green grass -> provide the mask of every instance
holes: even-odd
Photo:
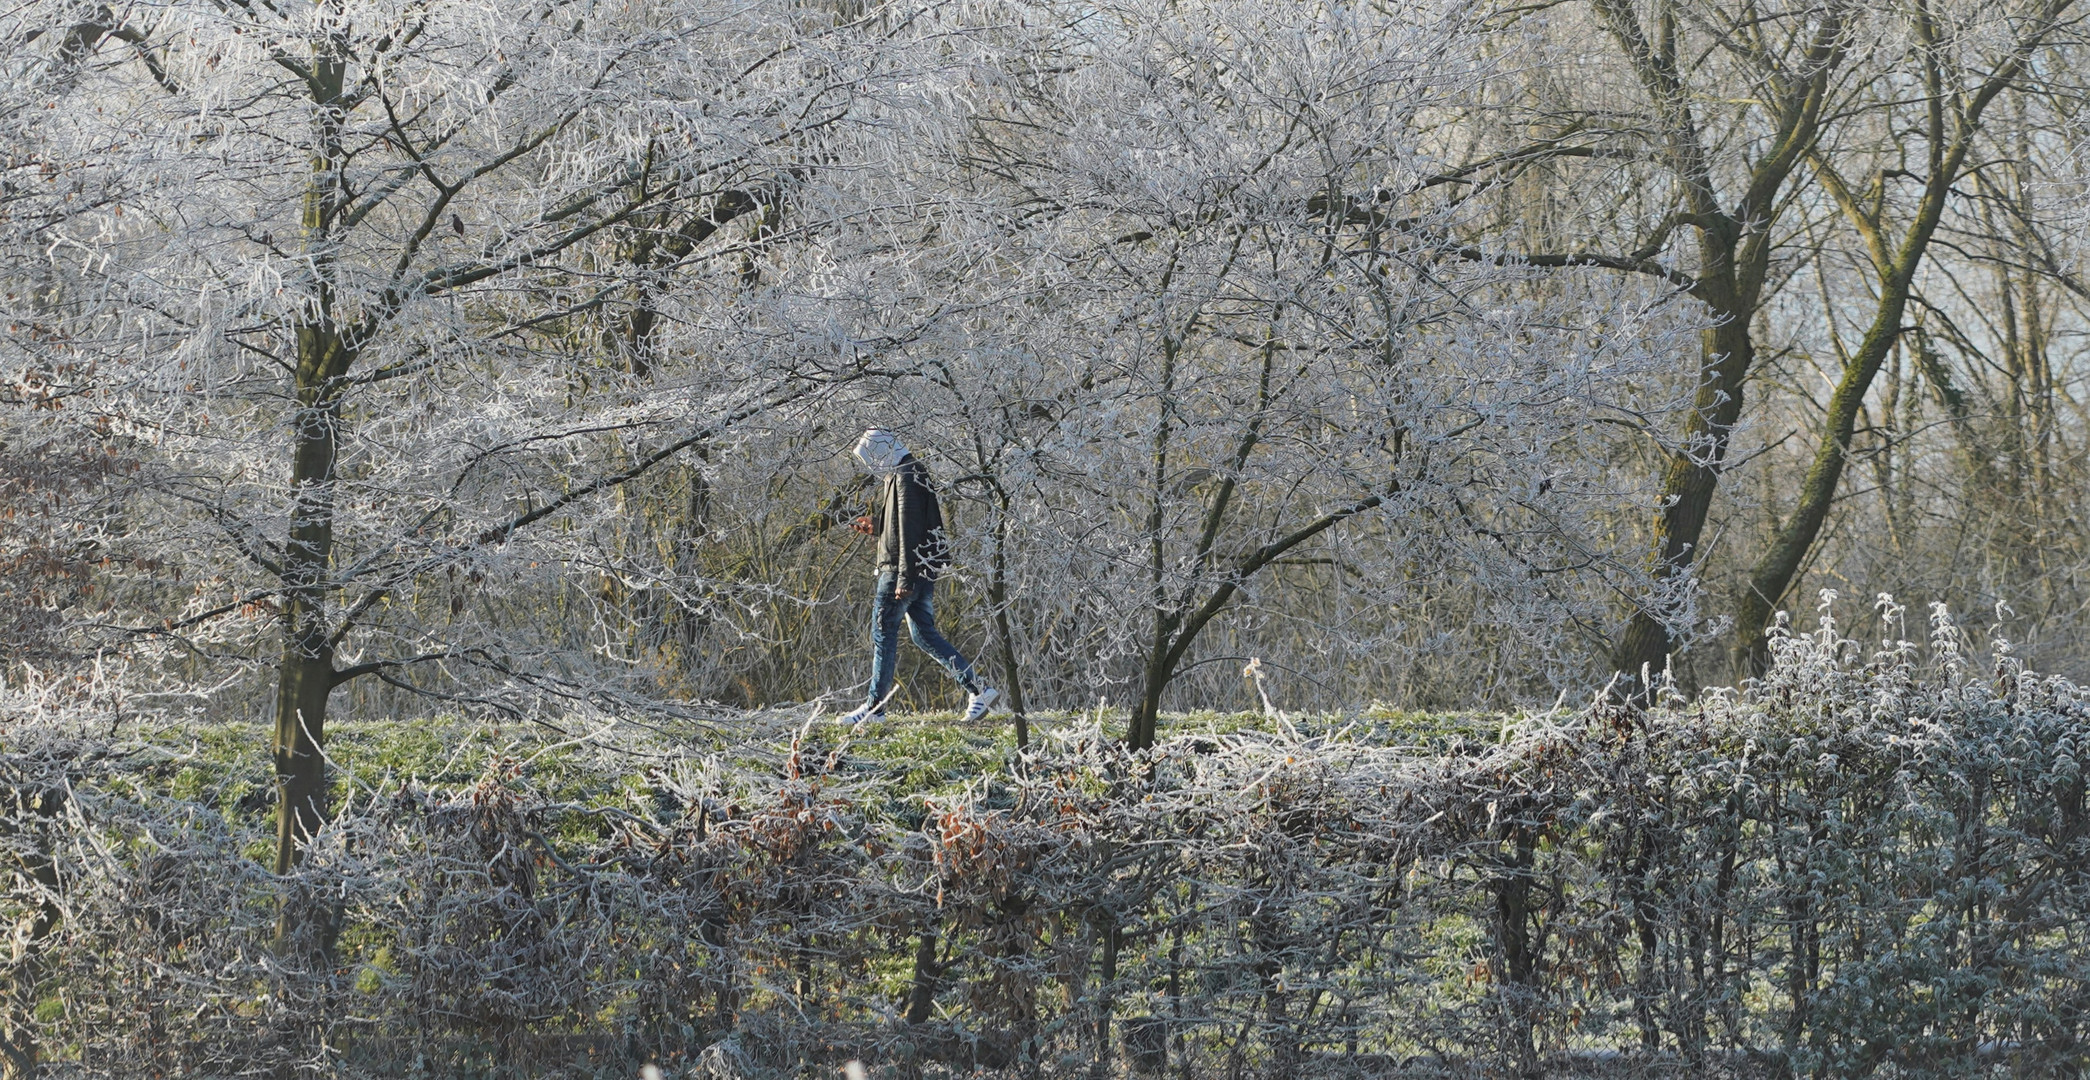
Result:
[[[497,725],[452,718],[336,722],[329,727],[326,750],[333,766],[336,801],[395,791],[403,784],[450,793],[476,784],[495,761],[507,761],[536,789],[556,801],[593,806],[621,804],[650,796],[649,777],[661,737],[626,760],[532,724]],[[821,761],[846,738],[838,768],[891,793],[885,812],[902,821],[919,821],[924,797],[951,796],[984,782],[991,803],[995,785],[1009,776],[1018,759],[1013,727],[1004,716],[965,725],[955,712],[896,715],[848,733],[833,724],[817,724],[807,733],[806,757]],[[123,781],[210,808],[236,826],[260,827],[273,817],[274,791],[267,729],[249,724],[207,724],[143,733],[145,767],[127,773]],[[1355,715],[1280,718],[1253,713],[1193,712],[1163,716],[1163,737],[1275,732],[1282,724],[1306,734],[1344,733],[1347,739],[1379,744],[1440,747],[1452,742],[1494,742],[1511,718],[1473,713],[1420,713],[1375,706]],[[735,741],[728,732],[716,734],[694,745],[759,774],[778,768],[790,750],[792,731]],[[1031,717],[1032,740],[1095,722],[1094,713],[1047,713]],[[1102,727],[1112,735],[1122,730],[1122,717],[1106,716]]]
[[[955,714],[927,714],[893,717],[865,727],[850,740],[849,756],[880,771],[896,789],[918,794],[946,794],[961,791],[979,779],[1006,776],[1016,750],[1013,731],[1003,724],[960,726]]]

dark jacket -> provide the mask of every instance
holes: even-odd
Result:
[[[879,573],[893,572],[903,581],[935,580],[950,564],[940,505],[927,469],[911,455],[904,458],[896,471],[882,478],[871,504],[872,534],[877,537],[877,569]]]

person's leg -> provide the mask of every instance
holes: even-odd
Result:
[[[917,584],[906,604],[906,617],[914,643],[935,658],[970,695],[980,690],[972,664],[937,629],[933,609],[933,581],[924,581]]]
[[[871,622],[871,637],[873,656],[872,673],[867,699],[870,712],[882,712],[886,698],[891,694],[896,676],[899,622],[909,607],[908,601],[896,601],[893,597],[894,577],[890,574],[880,574],[877,579]]]

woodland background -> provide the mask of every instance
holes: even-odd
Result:
[[[937,596],[943,622],[1010,695],[1009,784],[1035,784],[1021,751],[1063,755],[1130,814],[1171,754],[1199,756],[1185,711],[1254,711],[1259,762],[1295,717],[1419,717],[1508,713],[1633,740],[1705,709],[1738,710],[1718,753],[1751,762],[1759,723],[1787,738],[1886,693],[1864,723],[1920,712],[1954,748],[2038,685],[2044,725],[1936,791],[1968,830],[2007,820],[2055,876],[2001,911],[2020,953],[1952,963],[2059,979],[2043,1014],[1974,1008],[1937,1061],[2066,1062],[2082,1023],[2066,865],[2081,837],[2076,690],[2090,652],[2084,331],[2090,47],[2074,0],[1562,0],[1538,3],[787,0],[494,3],[490,0],[26,0],[0,13],[0,589],[17,933],[9,1069],[35,1069],[37,1039],[91,1063],[54,965],[150,907],[74,891],[153,870],[145,836],[174,836],[259,915],[226,939],[313,979],[278,1042],[196,1059],[346,1067],[323,1030],[356,976],[352,881],[429,882],[405,861],[359,877],[329,854],[366,824],[327,725],[533,726],[628,759],[662,736],[724,753],[711,786],[674,804],[709,838],[705,800],[795,767],[800,723],[845,710],[861,691],[869,555],[847,527],[868,489],[845,452],[866,425],[898,429],[942,484],[957,568]],[[1643,908],[1603,940],[1637,1014],[1584,1048],[1707,1064],[1711,1046],[1790,1070],[1914,1069],[1928,1059],[1854,1029],[1855,1057],[1809,1057],[1812,993],[1854,955],[1783,937],[1760,980],[1728,966],[1736,866],[1802,873],[1764,814],[1657,887],[1658,846],[1577,849]],[[1433,1060],[1532,1073],[1554,1058],[1533,987],[1568,977],[1541,934],[1575,890],[1507,900],[1572,820],[1594,830],[1644,793],[1597,784],[1508,819],[1500,796],[1456,839],[1497,860],[1444,905],[1494,927],[1398,954],[1478,958],[1470,1012]],[[1082,1068],[1129,1067],[1116,949],[1148,894],[1061,928],[1086,942],[1062,989]],[[1175,1060],[1295,1073],[1311,1039],[1264,1037],[1301,1019],[1266,954],[1228,981],[1259,1018],[1217,1044],[1165,1027]],[[263,780],[252,805],[168,792],[188,737],[242,730]],[[762,998],[708,983],[718,1014],[675,1037],[717,1043],[748,1015],[858,972],[845,964]],[[1775,681],[1781,613],[1828,592],[1845,620]],[[1392,769],[1514,770],[1394,726],[1350,746],[1423,746]],[[931,933],[891,958],[931,1013],[955,1000]],[[493,817],[472,887],[535,902]],[[957,691],[910,655],[896,709],[949,709]],[[1036,1005],[1021,1005],[995,1060],[1045,1066]],[[1933,829],[1829,799],[1808,822],[1872,815],[1882,845]],[[525,779],[490,757],[460,807]],[[1898,770],[1846,772],[1825,768],[1839,800]],[[1519,762],[1554,745],[1481,724]],[[1940,605],[1936,633],[1908,630],[1901,603]],[[1707,1019],[1716,998],[1785,1026]],[[1743,766],[1719,800],[1781,782]],[[1986,809],[2012,783],[2038,821]],[[1911,869],[1906,892],[1936,901],[1945,878]],[[542,831],[534,865],[580,866]],[[492,1034],[487,1068],[533,1066]],[[1395,1053],[1382,1035],[1348,1037],[1348,1056]],[[596,792],[654,782],[605,765]],[[1960,663],[1977,639],[2002,642],[1995,665]],[[1184,814],[1232,805],[1189,783]],[[1850,689],[1853,670],[1917,690]],[[902,873],[873,854],[850,881]],[[1382,961],[1330,954],[1347,979]],[[378,964],[377,990],[422,984]],[[1442,984],[1448,960],[1400,975]],[[683,911],[660,926],[727,925]],[[157,952],[139,970],[193,970]]]
[[[945,485],[959,551],[947,616],[1028,706],[1251,707],[1249,658],[1285,708],[1514,706],[1673,673],[1681,687],[1730,684],[1760,668],[1773,612],[1827,587],[1992,615],[2035,664],[2074,675],[2084,653],[2081,25],[2070,3],[1536,5],[1054,4],[24,4],[7,14],[5,442],[10,686],[56,685],[86,664],[138,704],[236,715],[551,706],[592,696],[750,707],[836,696],[859,679],[865,553],[835,526],[864,495],[846,445],[867,424],[902,430]],[[917,674],[902,691],[911,706],[945,705],[952,690]]]

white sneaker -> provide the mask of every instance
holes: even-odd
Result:
[[[870,722],[882,721],[885,717],[884,711],[873,706],[866,704],[838,718],[837,723],[851,725],[855,725]]]
[[[977,692],[971,695],[967,708],[963,716],[963,722],[971,722],[979,720],[989,714],[1001,695],[999,690],[991,687],[984,687]]]

